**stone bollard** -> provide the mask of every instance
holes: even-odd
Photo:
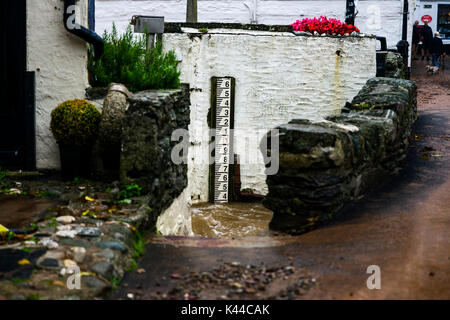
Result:
[[[132,95],[124,85],[113,83],[109,87],[109,89],[103,104],[102,116],[99,128],[99,135],[96,149],[97,149],[99,157],[98,171],[103,175],[110,176],[116,178],[118,177],[120,162],[120,156],[122,129],[122,122],[129,105],[127,99]]]
[[[403,79],[405,78],[404,69],[403,57],[398,53],[392,52],[388,52],[386,56],[386,68],[385,77],[392,78]]]

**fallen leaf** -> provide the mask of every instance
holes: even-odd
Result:
[[[78,275],[80,275],[80,277],[85,276],[94,276],[96,275],[90,272],[82,272]]]
[[[92,202],[96,201],[92,198],[88,196],[85,196],[85,200]]]
[[[32,263],[27,259],[23,259],[17,262],[19,263],[17,264],[22,265],[28,265]]]
[[[55,280],[51,283],[54,285],[60,286],[62,287],[66,287],[66,286],[63,282],[58,280]]]

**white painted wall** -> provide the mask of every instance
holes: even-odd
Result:
[[[64,3],[60,0],[27,0],[27,71],[36,71],[36,146],[37,168],[54,169],[59,168],[59,150],[50,130],[50,113],[58,104],[68,99],[83,98],[88,84],[86,62],[87,64],[87,46],[84,41],[72,35],[66,31],[62,22]],[[86,0],[80,0],[81,17],[85,17]]]
[[[198,22],[224,22],[251,23],[255,15],[256,22],[262,24],[292,24],[295,20],[307,17],[317,17],[324,15],[345,20],[345,14],[346,0],[341,0],[202,0],[198,0]],[[186,18],[186,0],[96,0],[96,28],[98,33],[102,34],[104,30],[110,29],[114,20],[120,31],[125,30],[133,15],[154,15],[165,16],[165,20],[171,22],[184,22]],[[358,0],[357,4],[358,14],[354,23],[364,32],[386,37],[390,48],[395,48],[396,43],[401,39],[402,31],[402,22],[403,0]],[[411,14],[415,7],[415,0],[409,0]]]
[[[296,36],[291,33],[248,31],[241,30],[237,31],[214,29],[204,36],[190,38],[187,33],[163,34],[164,50],[174,50],[181,61],[180,65],[182,82],[187,82],[196,90],[191,93],[191,112],[190,137],[192,145],[189,151],[188,175],[189,181],[188,189],[194,200],[208,201],[208,154],[209,132],[207,121],[207,114],[210,107],[211,77],[231,76],[236,78],[235,107],[235,153],[239,154],[242,160],[245,155],[252,157],[247,165],[241,165],[242,189],[250,188],[261,194],[267,193],[263,161],[259,149],[260,135],[251,135],[259,130],[263,134],[268,130],[296,118],[319,119],[339,112],[346,102],[352,99],[362,87],[367,80],[376,74],[375,38],[365,37],[316,37]],[[335,54],[337,50],[341,51],[340,57]],[[198,32],[192,28],[189,32]]]

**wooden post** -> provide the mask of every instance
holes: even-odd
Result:
[[[197,0],[187,0],[186,23],[187,22],[197,22]]]

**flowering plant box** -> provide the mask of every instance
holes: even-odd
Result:
[[[303,32],[308,32],[312,34],[316,33],[320,34],[339,35],[350,34],[353,32],[361,32],[358,28],[353,25],[344,23],[337,19],[329,19],[324,16],[319,17],[321,18],[305,18],[301,20],[298,20],[292,24],[294,31]]]

